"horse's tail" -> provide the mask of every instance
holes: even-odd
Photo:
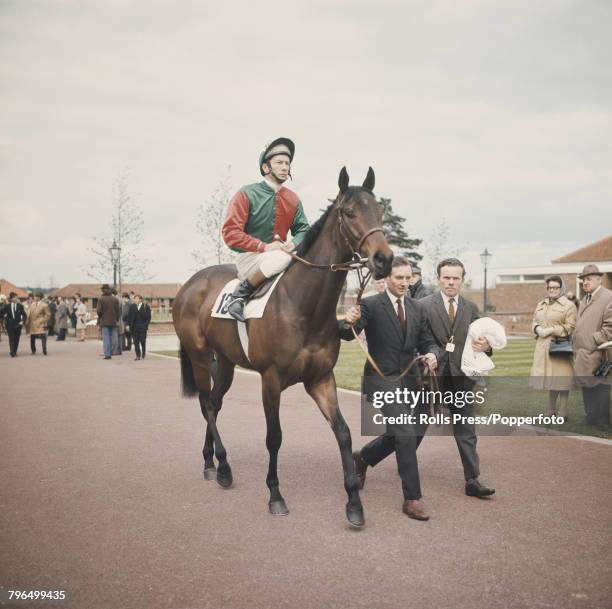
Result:
[[[183,397],[193,397],[199,393],[196,383],[192,364],[188,354],[183,345],[181,343],[180,348],[181,376],[181,384]]]

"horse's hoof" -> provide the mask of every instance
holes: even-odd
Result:
[[[203,471],[204,480],[211,481],[216,479],[216,470],[213,466],[212,468],[205,468]]]
[[[284,501],[270,501],[269,504],[269,510],[272,515],[288,515],[289,511]]]
[[[232,485],[233,481],[232,473],[230,467],[224,468],[220,466],[217,471],[216,476],[216,480],[219,485],[224,488],[228,488]]]
[[[347,505],[346,510],[347,519],[351,525],[356,528],[360,528],[364,527],[365,523],[364,512],[362,507],[357,508]]]

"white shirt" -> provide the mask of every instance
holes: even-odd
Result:
[[[589,304],[592,302],[594,295],[599,291],[602,286],[600,284],[593,292],[585,294],[585,306]]]
[[[396,313],[397,313],[397,301],[399,297],[401,303],[404,310],[404,314],[406,314],[405,310],[404,301],[404,297],[400,297],[396,296],[387,288],[385,291],[391,301],[393,307]]]
[[[443,291],[440,291],[447,314],[449,313],[450,299],[451,297],[447,296]],[[459,295],[456,296],[452,298],[454,299],[455,317],[456,317],[458,311],[459,303]]]

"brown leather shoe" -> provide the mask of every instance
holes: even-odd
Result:
[[[405,500],[403,506],[402,510],[408,517],[416,520],[425,521],[429,520],[430,516],[426,511],[422,500]]]
[[[366,473],[368,465],[361,456],[360,452],[358,451],[353,453],[353,456],[355,468],[358,479],[358,489],[361,490],[364,488],[366,476]]]

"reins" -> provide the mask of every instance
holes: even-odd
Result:
[[[339,231],[348,246],[353,252],[351,259],[344,262],[325,264],[318,264],[307,261],[292,251],[291,255],[293,259],[310,268],[325,269],[334,272],[343,272],[356,271],[359,279],[359,289],[357,293],[356,306],[360,305],[362,296],[371,276],[371,270],[364,271],[367,267],[367,258],[362,257],[359,252],[361,248],[369,236],[377,232],[384,232],[382,227],[375,227],[367,231],[360,239],[356,248],[353,248],[346,233],[348,229],[344,226],[340,209],[342,199],[338,203],[338,225]],[[431,385],[437,388],[437,378],[434,370],[429,367],[425,356],[416,356],[400,374],[397,378],[388,380],[398,381],[408,374],[417,363],[422,362],[426,363],[425,370],[429,372]],[[355,331],[354,324],[350,324],[352,332],[368,361],[377,374],[383,379],[387,379]]]

